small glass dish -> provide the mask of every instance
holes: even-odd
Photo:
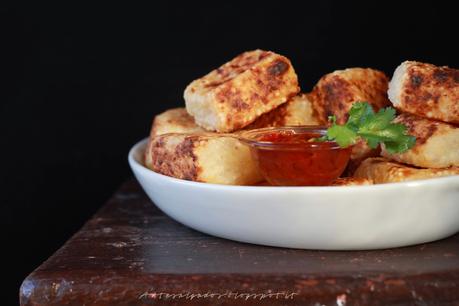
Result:
[[[335,141],[317,141],[316,139],[326,134],[326,127],[318,126],[285,126],[287,127],[267,128],[257,129],[241,132],[239,135],[241,141],[250,147],[253,156],[257,163],[261,173],[269,184],[279,186],[324,186],[329,185],[341,175],[345,169],[349,160],[351,152],[351,147],[341,148]]]

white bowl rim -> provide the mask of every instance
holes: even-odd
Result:
[[[131,167],[136,167],[137,170],[149,175],[178,184],[204,188],[232,190],[255,190],[269,192],[287,190],[302,190],[311,192],[350,191],[356,191],[361,190],[367,192],[373,190],[380,190],[397,188],[397,189],[403,186],[410,187],[417,187],[425,185],[442,185],[450,183],[459,183],[459,175],[441,177],[399,182],[381,184],[346,186],[263,186],[229,185],[209,183],[190,181],[167,176],[156,172],[144,166],[142,163],[138,162],[134,156],[139,149],[147,143],[148,137],[137,142],[130,150],[128,154],[128,161]]]

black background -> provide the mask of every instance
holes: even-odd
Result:
[[[257,48],[273,50],[290,58],[299,76],[302,89],[307,92],[323,74],[338,69],[357,66],[381,69],[390,75],[399,63],[408,59],[459,67],[457,39],[459,27],[455,8],[446,2],[435,3],[370,1],[358,4],[347,1],[305,1],[301,7],[297,2],[277,1],[272,4],[222,1],[200,6],[193,1],[189,5],[173,1],[168,4],[152,2],[153,6],[101,6],[43,5],[2,8],[1,35],[3,78],[0,104],[1,162],[1,242],[4,261],[3,279],[9,284],[2,291],[2,299],[13,305],[17,302],[18,288],[23,278],[48,257],[97,210],[117,187],[131,174],[127,164],[127,152],[134,143],[147,135],[153,115],[169,108],[183,105],[182,93],[187,84],[243,51]]]

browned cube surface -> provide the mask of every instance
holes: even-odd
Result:
[[[164,215],[150,202],[136,182],[130,180],[112,198],[77,234],[26,279],[21,288],[21,305],[272,305],[404,305],[408,304],[425,305],[457,305],[459,301],[459,235],[438,242],[404,248],[376,251],[332,252],[299,250],[268,247],[239,243],[205,235],[181,225]]]

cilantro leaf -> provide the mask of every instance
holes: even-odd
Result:
[[[337,125],[335,124],[327,130],[327,135],[328,139],[332,139],[338,143],[340,147],[346,147],[353,144],[357,141],[358,137],[358,136],[355,131],[346,126]]]
[[[383,108],[379,112],[375,114],[371,114],[365,118],[365,122],[362,123],[359,127],[359,131],[363,133],[367,132],[371,133],[375,131],[383,132],[386,127],[395,119],[395,109],[391,108]]]
[[[388,141],[384,142],[385,149],[390,153],[392,154],[396,153],[400,153],[408,150],[414,146],[416,142],[416,138],[414,136],[408,135],[404,135],[403,138],[398,139],[398,142],[394,142]]]
[[[355,102],[349,112],[349,116],[348,120],[346,124],[349,128],[356,129],[364,122],[367,121],[368,117],[374,114],[373,110],[369,104],[364,102]]]
[[[365,102],[355,102],[349,112],[349,118],[345,125],[337,125],[335,116],[331,116],[332,126],[328,128],[324,139],[336,141],[341,147],[346,147],[355,143],[362,138],[366,141],[371,148],[376,148],[380,143],[383,144],[389,153],[401,153],[413,147],[416,140],[415,136],[407,135],[406,125],[391,122],[395,119],[396,110],[391,107],[382,109],[375,113],[369,103]]]

